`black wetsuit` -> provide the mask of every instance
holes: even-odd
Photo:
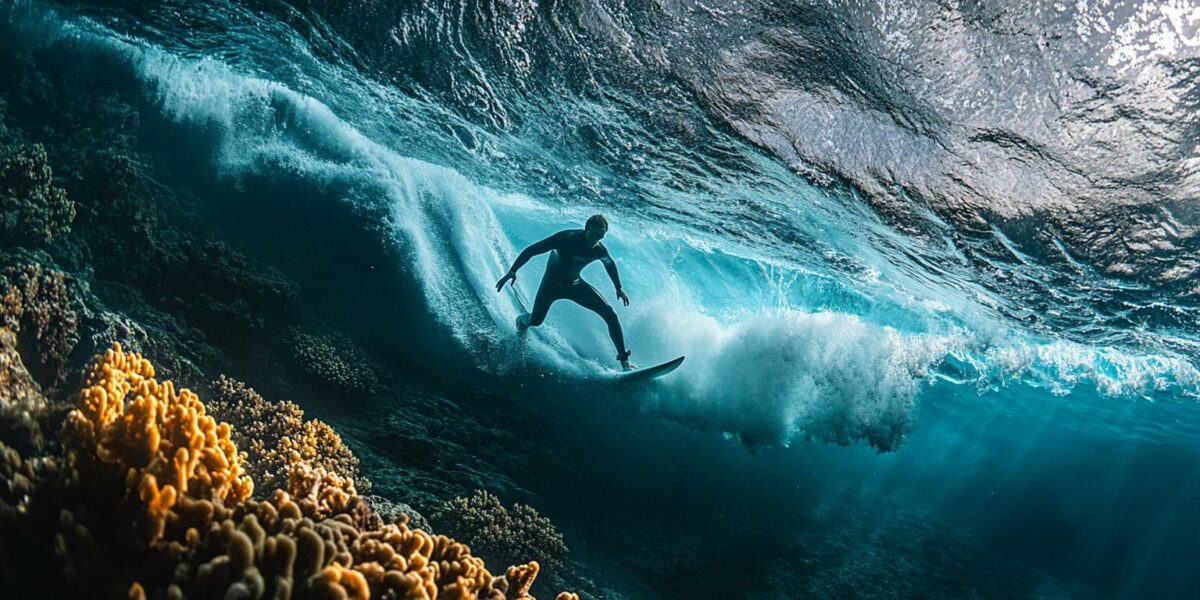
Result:
[[[552,252],[532,307],[529,326],[538,326],[543,322],[551,305],[559,299],[568,299],[600,315],[606,322],[610,336],[618,352],[618,359],[623,359],[629,355],[624,345],[623,332],[615,311],[595,288],[582,279],[580,274],[583,268],[595,260],[602,262],[616,289],[620,290],[621,286],[615,263],[602,243],[588,244],[584,230],[563,230],[528,247],[519,255],[510,271],[514,273],[532,257],[547,252]]]

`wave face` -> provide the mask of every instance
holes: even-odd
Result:
[[[792,211],[814,211],[802,192],[812,183],[849,184],[859,197],[844,200],[896,235],[868,241],[892,264],[919,268],[924,276],[974,286],[987,310],[1028,330],[1087,343],[1124,344],[1195,353],[1197,274],[1194,70],[1200,38],[1200,21],[1186,3],[1122,2],[1068,3],[940,2],[737,2],[641,6],[601,2],[539,5],[535,2],[367,4],[351,9],[315,8],[348,36],[380,76],[432,97],[490,131],[520,136],[569,159],[568,177],[547,166],[544,186],[582,181],[590,169],[598,184],[566,195],[591,201],[615,195],[628,205],[665,204],[672,215],[730,237],[753,236],[789,257],[828,237],[800,228],[791,238],[779,236]],[[742,139],[776,156],[807,181],[760,171]],[[766,217],[743,185],[766,193],[783,212]],[[844,276],[845,266],[808,257],[807,266]],[[845,225],[848,217],[812,216]],[[763,186],[774,174],[779,190]]]
[[[71,6],[83,19],[70,24],[127,57],[173,119],[220,131],[219,169],[228,176],[282,168],[318,186],[346,188],[348,201],[386,211],[393,236],[411,253],[431,311],[465,348],[486,356],[509,334],[517,308],[488,289],[518,248],[600,210],[611,214],[614,246],[638,301],[668,298],[684,309],[656,320],[642,318],[650,303],[634,303],[632,345],[644,363],[676,353],[712,355],[784,387],[779,395],[872,412],[897,392],[909,406],[920,385],[885,386],[874,392],[811,391],[811,380],[775,372],[816,368],[800,358],[818,337],[784,332],[762,343],[798,361],[756,367],[756,341],[710,349],[703,339],[673,330],[701,323],[734,338],[774,326],[780,309],[809,315],[830,312],[881,331],[862,345],[893,339],[946,352],[909,371],[918,383],[939,377],[985,389],[1019,380],[1065,392],[1084,382],[1107,396],[1195,395],[1199,280],[1192,166],[1194,22],[1186,10],[1132,2],[1085,5],[977,3],[950,8],[937,3],[697,3],[637,8],[618,3],[328,3],[156,7]],[[697,360],[685,395],[695,405],[668,411],[750,439],[790,440],[764,431],[804,431],[804,436],[844,440],[844,431],[800,428],[779,410],[770,424],[701,413],[725,392],[708,384],[721,374]],[[592,369],[608,351],[592,324],[571,317],[536,338],[542,359],[562,369]],[[892,368],[891,354],[863,348],[847,352],[848,369],[880,374]]]
[[[26,46],[69,45],[82,56],[101,56],[130,70],[163,118],[213,143],[206,161],[216,177],[286,179],[377,218],[379,235],[398,248],[422,296],[424,317],[490,376],[519,377],[509,358],[518,303],[491,288],[521,247],[602,211],[613,225],[608,240],[634,304],[620,311],[637,362],[652,363],[685,353],[686,366],[657,388],[637,392],[641,410],[700,430],[724,433],[754,447],[791,446],[807,439],[893,451],[918,432],[921,398],[937,398],[937,414],[968,415],[975,403],[1011,403],[1020,415],[1069,404],[1075,431],[1105,431],[1119,439],[1169,443],[1195,436],[1200,379],[1200,176],[1195,155],[1200,116],[1200,9],[1181,2],[809,1],[564,2],[443,0],[312,2],[2,3],[5,33]],[[616,366],[600,321],[560,302],[528,343],[539,368],[581,379]],[[1172,418],[1149,425],[1128,410],[1149,400],[1172,403]],[[520,273],[519,285],[529,297],[542,267],[539,258]],[[594,265],[584,274],[612,300],[603,271]]]
[[[720,3],[635,8],[618,3],[364,3],[176,6],[70,5],[71,19],[11,17],[29,38],[73,36],[130,65],[167,117],[217,136],[214,165],[221,176],[288,175],[383,217],[381,226],[410,257],[433,319],[481,362],[505,347],[518,307],[489,288],[521,246],[603,210],[615,225],[610,241],[637,301],[627,313],[633,347],[643,363],[680,353],[698,356],[669,395],[650,404],[666,414],[758,442],[788,443],[797,436],[894,447],[906,430],[921,385],[942,379],[975,391],[1021,382],[1065,393],[1084,383],[1103,396],[1195,396],[1199,282],[1193,176],[1195,21],[1186,9],[1137,3],[944,6],[936,3]],[[570,308],[554,309],[568,314],[534,336],[535,355],[550,366],[580,373],[601,367],[610,351],[596,325]],[[730,368],[772,391],[759,399],[735,401],[719,383]],[[812,345],[845,330],[853,329],[836,361],[813,357]],[[838,384],[839,371],[869,374],[880,386]],[[841,417],[816,417],[801,407],[844,406]],[[19,2],[12,15],[37,11]]]

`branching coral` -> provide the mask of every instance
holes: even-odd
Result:
[[[314,466],[304,460],[296,453],[292,453],[291,460],[288,471],[288,492],[296,498],[306,514],[318,519],[322,519],[341,514],[350,515],[356,524],[365,525],[369,522],[370,507],[366,500],[358,495],[354,481],[330,472],[319,466]]]
[[[37,379],[47,384],[55,384],[62,378],[67,356],[78,340],[77,331],[78,319],[73,309],[64,274],[35,264],[26,264],[19,266],[10,266],[0,271],[0,324],[17,333],[21,347],[34,350],[23,354],[34,361],[30,366]]]
[[[347,447],[343,445],[340,436],[327,424],[322,421],[314,419],[305,422],[300,430],[281,437],[279,441],[279,452],[289,455],[295,454],[299,460],[324,468],[335,474],[353,479],[359,483],[360,491],[364,492],[370,490],[370,484],[358,474],[358,460]]]
[[[248,471],[264,494],[286,486],[293,452],[310,465],[321,467],[340,477],[355,480],[359,492],[364,493],[370,489],[369,482],[360,476],[358,460],[333,429],[320,420],[304,420],[303,410],[297,405],[288,401],[272,403],[244,384],[223,375],[210,384],[215,399],[209,403],[213,413],[234,425],[234,440],[238,447],[246,450],[248,457]]]
[[[167,593],[190,597],[231,597],[281,597],[306,598],[356,598],[467,599],[512,600],[529,598],[526,593],[538,570],[537,565],[523,565],[502,577],[493,576],[467,547],[448,538],[412,529],[402,522],[371,529],[361,529],[345,513],[325,520],[312,520],[301,504],[282,491],[277,491],[270,501],[250,501],[239,505],[233,515],[212,526],[176,571]]]
[[[243,473],[239,453],[230,439],[230,426],[213,420],[195,394],[185,389],[177,393],[172,382],[159,383],[149,362],[136,354],[122,352],[119,343],[97,358],[85,374],[78,407],[69,414],[63,429],[63,440],[73,464],[84,470],[110,470],[124,474],[144,506],[151,542],[161,538],[169,517],[178,518],[172,510],[181,497],[219,502],[244,500],[250,496],[253,486],[251,479]]]
[[[310,375],[324,382],[347,392],[370,393],[377,384],[377,377],[370,358],[351,341],[339,335],[319,335],[293,330],[287,341],[293,358],[298,366]]]
[[[44,148],[40,143],[8,151],[0,162],[0,239],[13,244],[36,246],[66,235],[75,216],[75,204],[68,199],[65,191],[53,185],[53,177]]]
[[[68,416],[61,435],[67,460],[41,459],[32,463],[0,443],[0,575],[22,574],[11,591],[19,595],[52,588],[60,596],[79,595],[131,598],[287,598],[313,600],[359,598],[530,600],[528,592],[540,568],[536,561],[509,568],[503,576],[493,576],[465,544],[409,527],[405,517],[384,526],[355,490],[354,482],[307,463],[292,452],[287,491],[276,489],[269,500],[251,500],[252,483],[241,471],[242,456],[230,439],[230,427],[205,414],[204,406],[190,390],[176,392],[171,382],[159,383],[149,362],[116,346],[95,359],[85,375],[77,406]],[[47,551],[46,529],[58,530],[53,551]],[[557,600],[579,600],[571,594],[560,594]]]
[[[371,598],[531,600],[527,593],[540,568],[535,562],[510,568],[503,577],[493,576],[468,547],[449,538],[409,528],[406,517],[386,526],[369,517],[367,504],[354,493],[354,483],[296,460],[289,474],[290,493],[277,489],[269,501],[247,501],[236,506],[232,515],[211,526],[178,569],[167,589],[169,595],[207,597],[252,597],[337,598]]]
[[[515,503],[511,511],[505,508],[497,497],[483,490],[477,490],[471,498],[459,497],[446,502],[430,519],[440,530],[465,541],[490,560],[511,564],[525,560],[533,560],[547,566],[557,566],[568,551],[562,536],[548,519],[539,515],[532,507]]]

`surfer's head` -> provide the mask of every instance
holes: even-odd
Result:
[[[609,226],[606,218],[602,214],[597,214],[592,216],[586,221],[584,230],[588,242],[593,245],[597,243],[604,237],[608,230]]]

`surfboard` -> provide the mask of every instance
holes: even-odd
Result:
[[[672,360],[656,365],[649,367],[636,369],[632,371],[622,372],[614,376],[614,380],[622,383],[653,380],[664,376],[672,372],[678,368],[684,360],[685,356],[680,356]]]

